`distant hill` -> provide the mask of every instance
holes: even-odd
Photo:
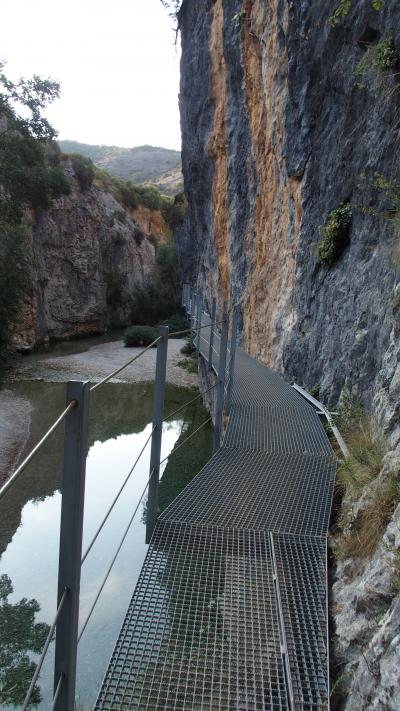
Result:
[[[67,140],[57,141],[62,151],[66,153],[79,153],[90,158],[95,165],[113,175],[129,180],[137,184],[150,183],[156,185],[160,191],[168,195],[173,195],[183,190],[183,180],[181,172],[181,156],[179,151],[146,145],[132,148],[124,148],[115,146],[93,145]]]

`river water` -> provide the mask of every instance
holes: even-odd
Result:
[[[0,518],[0,599],[3,590],[1,612],[6,631],[4,646],[0,643],[0,663],[14,668],[13,684],[8,698],[17,702],[19,683],[23,686],[24,664],[38,657],[32,653],[33,624],[40,622],[50,623],[55,613],[56,601],[60,510],[60,487],[63,435],[61,427],[11,489],[2,503]],[[85,500],[84,551],[151,431],[153,386],[148,383],[108,384],[94,392],[91,399]],[[77,709],[88,709],[93,705],[145,556],[145,500],[137,514],[91,619],[79,644],[77,690]],[[150,450],[148,446],[110,517],[83,566],[82,573],[80,618],[82,624],[85,619],[148,478]],[[65,384],[26,381],[14,383],[11,388],[15,394],[29,400],[33,408],[30,433],[25,452],[30,450],[64,406]],[[163,509],[210,456],[212,432],[208,426],[189,445],[170,458],[160,486],[160,501]],[[162,458],[170,454],[180,437],[184,437],[208,415],[198,401],[163,425]],[[48,654],[39,682],[41,700],[35,708],[50,709],[54,643]],[[194,390],[167,385],[164,413],[172,412],[195,395]],[[15,642],[11,656],[7,641],[8,633]],[[16,706],[4,704],[0,707],[8,711]]]

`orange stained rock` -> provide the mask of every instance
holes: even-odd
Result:
[[[285,134],[284,124],[287,95],[287,57],[284,43],[278,43],[278,33],[277,0],[271,0],[268,4],[263,0],[245,0],[241,32],[241,41],[245,80],[246,107],[252,134],[253,148],[258,177],[258,192],[256,200],[252,242],[246,239],[246,247],[251,265],[244,301],[244,321],[246,349],[274,367],[281,367],[283,335],[293,322],[295,318],[292,296],[295,279],[295,252],[299,234],[302,215],[301,202],[301,181],[288,177],[283,153]]]
[[[215,248],[219,280],[219,291],[223,300],[228,300],[230,291],[230,238],[228,222],[229,216],[229,205],[227,189],[227,180],[228,176],[227,165],[228,158],[227,151],[227,130],[226,126],[228,93],[227,88],[227,72],[223,49],[223,23],[224,17],[222,0],[216,0],[213,10],[213,17],[209,42],[209,49],[211,64],[211,79],[212,97],[214,104],[214,127],[208,143],[209,152],[214,161],[214,174],[212,192],[213,214],[213,237]]]

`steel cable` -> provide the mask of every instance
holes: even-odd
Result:
[[[78,645],[90,619],[95,608],[102,591],[111,571],[117,557],[120,551],[128,533],[135,516],[146,491],[148,487],[155,470],[153,469],[136,506],[126,529],[119,545],[109,567],[98,592],[88,614],[80,632],[78,638]]]
[[[131,475],[140,459],[156,428],[154,427],[151,432],[142,448],[133,465],[120,488],[118,492],[101,523],[81,560],[81,566],[84,563],[89,553],[98,537],[115,505],[118,500],[120,495],[125,487]]]
[[[109,381],[110,379],[124,370],[124,369],[137,360],[146,352],[155,345],[164,337],[159,336],[151,343],[138,354],[128,361],[123,365],[119,368],[114,371],[94,385],[90,388],[90,392],[94,391],[102,385]]]
[[[178,408],[171,413],[170,413],[163,419],[163,423],[170,419],[188,406],[194,402],[202,397],[209,392],[214,388],[217,387],[218,383],[215,383],[215,384],[211,386],[206,390],[202,392],[199,393],[196,397],[189,401],[188,401]]]
[[[25,697],[21,711],[26,711],[30,702],[30,700],[34,687],[39,675],[47,652],[53,637],[58,619],[67,595],[67,589],[65,589],[59,603],[56,614],[47,636],[40,658],[37,665],[29,687]]]
[[[185,444],[203,427],[209,422],[213,419],[210,416],[208,419],[204,421],[201,425],[182,442],[173,449],[171,453],[162,460],[160,462],[159,467],[173,455],[175,454],[178,449],[179,449]]]
[[[64,674],[62,673],[61,672],[58,682],[54,695],[52,704],[51,711],[55,711],[56,706],[58,698],[61,688],[62,682],[64,678]]]
[[[68,413],[78,404],[76,400],[72,400],[42,438],[25,459],[19,466],[0,490],[0,499],[1,499],[18,478],[21,473],[40,450],[43,445],[55,430],[63,421]]]

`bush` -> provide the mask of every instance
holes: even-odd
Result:
[[[94,166],[91,160],[88,158],[79,154],[70,154],[69,158],[70,158],[74,172],[80,188],[83,193],[90,188],[93,182],[95,173]]]
[[[188,319],[183,315],[178,313],[172,315],[168,320],[164,321],[165,325],[168,325],[170,333],[184,331],[189,328]],[[177,336],[178,338],[183,336]]]
[[[124,336],[124,342],[126,347],[136,347],[140,346],[145,347],[151,344],[157,337],[157,330],[149,326],[136,325],[130,327],[125,331]]]
[[[393,35],[390,35],[377,44],[369,45],[363,56],[355,67],[354,75],[358,80],[357,86],[362,89],[369,88],[381,90],[385,94],[389,95],[399,89],[398,74],[394,71],[398,64],[400,59],[399,51],[395,47]]]
[[[197,374],[198,370],[197,362],[195,359],[191,358],[185,358],[185,359],[178,361],[177,366],[180,367],[188,372],[188,373],[193,374]]]
[[[170,246],[163,244],[158,247],[156,255],[156,263],[154,273],[141,285],[135,286],[132,296],[131,321],[140,324],[149,324],[154,325],[166,319],[172,314],[178,313],[181,305],[180,298],[181,294],[179,266],[175,252]]]
[[[330,267],[337,261],[348,241],[349,229],[352,217],[352,209],[349,203],[344,202],[336,208],[330,212],[326,225],[322,230],[322,239],[317,248],[317,254],[320,260]]]

